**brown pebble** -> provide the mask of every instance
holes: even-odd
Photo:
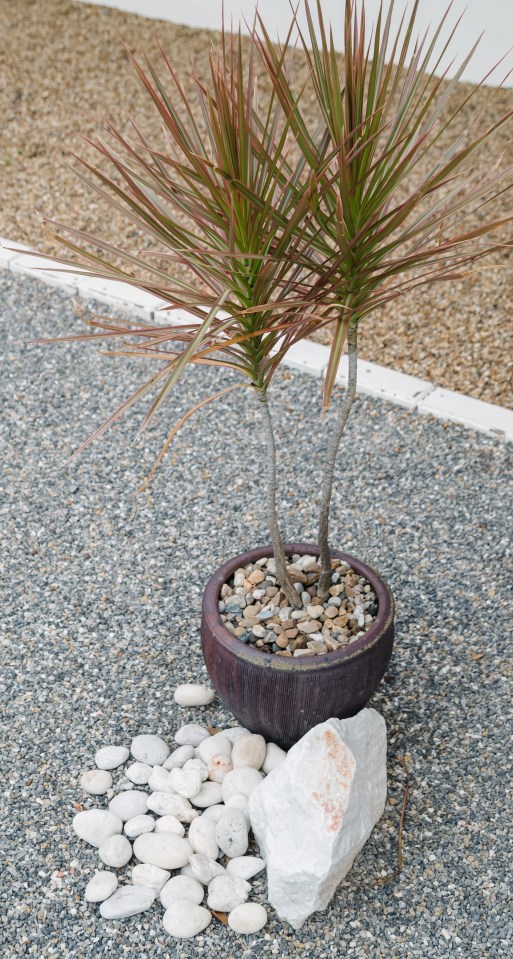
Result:
[[[279,650],[274,654],[278,656],[292,657],[293,653],[289,650],[285,649],[286,650]]]
[[[304,649],[296,648],[294,651],[293,656],[298,658],[302,656],[308,655],[310,656],[315,655],[312,651],[308,649]]]
[[[315,562],[312,562],[302,568],[305,573],[320,573],[320,568],[319,564]]]
[[[242,625],[240,626],[235,627],[234,634],[239,637],[240,636],[246,631],[244,627]]]
[[[295,628],[295,624],[294,620],[290,619],[284,621],[282,621],[282,624],[285,630]]]
[[[336,597],[343,593],[344,593],[344,587],[342,584],[338,584],[330,587],[329,592],[331,596],[335,596]]]
[[[291,569],[289,574],[291,580],[293,584],[297,582],[303,584],[307,584],[307,578],[305,574],[298,570]]]
[[[276,645],[281,649],[285,649],[288,645],[289,641],[286,635],[282,634],[277,636],[276,641]]]
[[[319,622],[305,621],[307,622],[299,622],[298,627],[299,631],[306,634],[317,632],[319,628]]]
[[[255,585],[263,582],[265,578],[264,573],[259,569],[255,569],[248,577],[250,584]]]
[[[338,616],[339,610],[337,607],[333,606],[328,606],[325,610],[324,615],[329,619],[334,619]]]
[[[307,641],[307,637],[304,635],[299,635],[296,639],[290,641],[290,646],[293,651],[297,649],[302,649],[306,647]]]
[[[285,630],[285,633],[289,640],[294,639],[299,635],[299,631],[298,629],[294,627],[290,627]]]
[[[266,589],[266,595],[271,598],[277,595],[279,591],[279,588],[275,586],[271,586]]]
[[[344,613],[335,617],[332,621],[334,625],[342,628],[345,627],[348,621],[349,617],[349,613]]]

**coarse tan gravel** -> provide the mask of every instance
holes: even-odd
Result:
[[[181,77],[187,73],[192,54],[199,76],[207,77],[207,54],[218,34],[147,19],[112,9],[61,0],[18,0],[0,3],[0,160],[2,171],[2,202],[0,208],[0,234],[52,254],[63,250],[43,234],[38,213],[53,217],[139,251],[142,243],[130,223],[91,194],[64,163],[70,149],[88,154],[75,132],[90,135],[96,131],[92,118],[107,117],[126,132],[128,125],[123,111],[126,107],[149,134],[160,137],[159,124],[137,82],[120,43],[119,36],[133,52],[155,49],[155,41],[160,41]],[[359,340],[362,357],[493,403],[513,407],[513,367],[512,274],[508,250],[491,259],[486,270],[464,279],[414,293],[367,318]],[[513,90],[494,91],[486,87],[469,103],[453,128],[457,135],[483,111],[481,126],[490,124],[513,106]],[[511,122],[479,158],[484,170],[491,161],[512,162]],[[511,214],[511,194],[505,194],[494,205],[494,214],[501,216]],[[448,111],[469,93],[469,85],[461,84],[457,94],[450,97]],[[496,236],[502,242],[512,238],[512,230],[505,226]],[[296,78],[301,82],[304,68],[301,56],[297,58]],[[318,334],[324,343],[330,339],[329,329]],[[192,95],[192,84],[185,79],[185,88]]]
[[[200,411],[180,433],[148,493],[134,495],[170,426],[192,403],[233,380],[233,373],[204,369],[188,374],[161,418],[136,447],[130,444],[143,410],[91,447],[69,468],[57,470],[74,448],[142,379],[144,370],[77,345],[29,348],[30,338],[67,332],[76,320],[67,294],[5,272],[0,275],[0,331],[6,363],[1,383],[0,454],[3,475],[0,514],[3,595],[0,602],[3,667],[0,692],[3,738],[0,772],[5,812],[1,834],[0,954],[7,959],[197,959],[305,958],[316,959],[510,959],[513,942],[509,784],[511,780],[511,624],[513,617],[511,534],[513,447],[371,399],[358,398],[341,453],[334,490],[332,542],[375,566],[389,582],[397,600],[396,644],[389,671],[371,702],[387,721],[389,793],[385,813],[326,912],[313,916],[298,933],[278,921],[274,912],[262,933],[244,940],[215,922],[194,942],[175,943],[163,933],[158,906],[130,920],[104,922],[82,894],[98,863],[97,851],[86,847],[71,833],[76,804],[95,804],[79,788],[80,777],[101,745],[126,744],[139,732],[170,735],[184,720],[222,727],[232,718],[217,700],[202,709],[182,709],[172,701],[178,683],[206,681],[198,637],[201,591],[208,577],[228,556],[266,541],[259,412],[249,391],[238,390]],[[280,437],[279,510],[287,540],[313,539],[324,452],[334,407],[321,429],[319,383],[306,375],[285,371],[277,376],[271,397]],[[409,770],[410,788],[404,827],[404,866],[400,877],[382,886],[375,881],[394,872],[405,768]],[[265,902],[265,883],[255,882],[255,900]]]

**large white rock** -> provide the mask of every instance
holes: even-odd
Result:
[[[173,699],[176,703],[182,706],[201,706],[210,704],[215,699],[215,689],[200,684],[192,683],[179,685],[175,690]]]
[[[344,720],[331,719],[309,731],[288,753],[287,758],[255,789],[250,798],[250,815],[254,833],[267,867],[268,898],[280,917],[298,929],[313,912],[325,909],[382,814],[386,798],[386,727],[383,719],[374,709],[364,709],[357,716]]]
[[[162,766],[153,766],[148,777],[148,784],[149,788],[152,792],[161,791],[173,791],[170,781],[170,772]]]
[[[134,855],[140,861],[144,863],[157,866],[162,869],[167,870],[179,869],[189,861],[189,857],[193,855],[193,849],[188,840],[170,832],[144,834],[136,838],[133,848]]]
[[[170,749],[161,737],[153,734],[142,734],[137,736],[132,740],[131,747],[131,751],[132,755],[136,761],[147,764],[151,766],[162,765],[168,757],[170,753]]]
[[[111,836],[122,833],[123,823],[121,818],[110,811],[98,809],[91,809],[80,812],[74,816],[72,825],[75,832],[80,838],[95,847],[99,848],[102,843]]]

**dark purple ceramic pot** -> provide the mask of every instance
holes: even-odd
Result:
[[[272,554],[271,546],[264,546],[236,556],[219,568],[209,581],[204,592],[201,630],[203,655],[210,678],[221,699],[243,726],[288,749],[313,726],[332,717],[345,718],[354,715],[367,704],[387,669],[392,652],[394,631],[394,601],[390,589],[373,569],[350,555],[332,549],[332,556],[348,562],[356,572],[367,579],[376,594],[378,605],[377,619],[365,634],[353,643],[328,654],[297,657],[284,657],[265,652],[243,643],[226,628],[220,617],[218,606],[221,588],[238,568]],[[310,544],[293,543],[285,546],[286,554],[318,555],[318,548]]]

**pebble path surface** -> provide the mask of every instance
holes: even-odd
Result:
[[[266,540],[258,416],[248,391],[237,391],[198,413],[179,434],[149,493],[136,498],[134,492],[151,465],[169,428],[193,403],[234,379],[205,370],[186,376],[167,413],[135,449],[129,446],[143,411],[115,429],[67,469],[56,471],[69,454],[142,380],[142,367],[100,357],[81,345],[29,349],[29,339],[80,329],[66,294],[5,273],[0,278],[3,352],[1,443],[3,482],[1,516],[4,587],[0,616],[4,652],[0,699],[5,737],[1,772],[8,813],[2,832],[1,952],[7,957],[150,959],[236,956],[399,959],[507,959],[512,951],[510,864],[513,853],[507,787],[513,773],[510,744],[512,583],[511,520],[513,449],[493,440],[374,401],[358,399],[341,455],[333,502],[332,542],[375,566],[391,585],[398,603],[396,645],[389,671],[371,703],[386,719],[389,735],[389,796],[384,816],[326,912],[312,917],[298,933],[280,923],[271,909],[266,928],[245,939],[214,921],[194,941],[174,943],[148,912],[123,920],[101,919],[97,906],[84,902],[84,890],[100,864],[97,850],[76,839],[70,828],[79,795],[85,810],[99,801],[80,789],[80,777],[101,745],[126,743],[142,731],[167,737],[182,721],[224,727],[234,720],[218,701],[197,709],[175,705],[171,692],[180,683],[207,682],[198,639],[201,593],[208,576],[228,557]],[[272,400],[280,438],[280,509],[286,540],[313,540],[324,447],[319,417],[320,385],[312,378],[287,371],[276,379]],[[401,757],[406,757],[411,786],[404,829],[404,869],[399,879],[381,886],[375,881],[395,871],[398,823],[405,781]],[[265,872],[251,879],[256,899],[265,902]]]

